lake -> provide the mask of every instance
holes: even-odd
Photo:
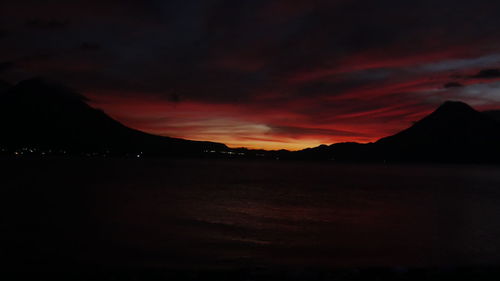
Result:
[[[3,254],[9,260],[5,264],[10,271],[23,272],[84,271],[89,269],[188,270],[284,269],[388,268],[405,271],[415,268],[447,268],[497,266],[500,261],[500,166],[357,165],[297,162],[224,160],[80,159],[2,159],[1,165]]]

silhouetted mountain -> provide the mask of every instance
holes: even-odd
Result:
[[[452,102],[448,101],[441,105],[438,109],[409,128],[392,136],[381,139],[377,143],[381,144],[400,145],[409,145],[413,144],[424,145],[439,145],[443,144],[450,145],[458,144],[463,145],[468,144],[487,143],[493,138],[498,137],[498,123],[487,116],[475,110],[466,104],[461,102]]]
[[[490,110],[492,111],[488,111],[482,112],[491,118],[497,121],[498,122],[500,122],[500,110]]]
[[[369,144],[349,143],[339,143],[331,145],[325,145],[296,152],[240,149],[231,149],[219,143],[191,141],[152,135],[129,128],[109,117],[103,112],[88,105],[85,97],[63,86],[40,79],[29,79],[11,87],[6,83],[0,83],[0,127],[2,134],[0,140],[0,147],[15,149],[30,147],[45,149],[63,150],[72,153],[92,152],[121,155],[128,154],[137,154],[169,156],[199,156],[207,152],[214,157],[241,157],[252,158],[329,160],[347,162],[416,162],[500,162],[500,111],[479,112],[462,102],[446,102],[435,111],[409,128],[394,135]]]
[[[358,162],[363,161],[388,162],[500,162],[500,124],[488,114],[478,112],[465,103],[449,101],[441,105],[438,109],[409,128],[389,137],[383,138],[374,143],[365,144],[349,143],[318,147],[300,152],[305,158],[316,159],[328,159],[340,161],[351,161]]]
[[[287,157],[293,159],[318,160],[325,160],[343,162],[363,162],[369,159],[367,156],[370,151],[370,149],[373,144],[363,144],[352,142],[346,142],[344,143],[337,143],[329,145],[321,145],[317,147],[305,149],[300,151],[293,152]]]
[[[393,161],[430,161],[471,162],[496,161],[500,155],[500,125],[497,121],[461,102],[452,102],[448,101],[441,105],[438,109],[409,128],[392,136],[384,138],[376,142],[380,157]]]
[[[226,146],[218,143],[189,141],[185,140],[152,135],[129,128],[114,120],[101,111],[90,107],[83,96],[65,87],[39,79],[31,79],[22,82],[4,92],[0,97],[0,126],[2,133],[0,141],[0,146],[12,148],[33,147],[48,149],[59,149],[71,152],[93,152],[118,154],[129,153],[144,153],[158,155],[194,155],[199,154],[206,150],[227,150]]]
[[[0,94],[10,88],[11,86],[10,84],[4,81],[0,80]]]

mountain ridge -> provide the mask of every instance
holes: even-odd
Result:
[[[352,144],[334,144],[327,147],[319,147],[309,150],[309,158],[325,160],[327,156],[331,160],[370,162],[445,162],[461,163],[465,162],[469,163],[480,162],[500,162],[500,123],[484,113],[477,111],[465,103],[457,101],[446,101],[434,111],[409,127],[393,135],[382,138],[373,143],[363,144],[356,143]]]
[[[372,143],[363,144],[350,142],[325,145],[293,152],[284,150],[270,151],[241,148],[230,148],[220,143],[185,140],[154,135],[130,128],[113,119],[101,110],[91,107],[85,97],[67,87],[38,78],[22,81],[0,93],[0,128],[2,132],[0,147],[9,147],[15,149],[23,147],[35,147],[64,150],[74,153],[91,152],[100,154],[166,156],[203,156],[208,154],[219,157],[241,157],[295,160],[325,160],[343,162],[448,162],[459,163],[500,162],[500,119],[495,119],[500,115],[500,111],[479,112],[463,102],[455,101],[446,101],[434,111],[409,127],[393,135],[382,138]]]
[[[208,149],[227,149],[226,145],[218,143],[191,141],[153,135],[127,127],[110,117],[101,110],[94,108],[87,104],[87,98],[63,86],[49,82],[39,78],[22,81],[0,94],[0,126],[2,133],[1,145],[12,148],[29,147],[41,147],[75,152],[122,153],[145,153],[163,155],[187,155],[198,154]]]

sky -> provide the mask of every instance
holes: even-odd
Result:
[[[0,3],[0,79],[13,83],[32,77],[43,77],[60,82],[78,91],[88,98],[91,104],[128,126],[155,134],[189,139],[221,142],[233,147],[298,150],[303,148],[346,141],[370,142],[405,129],[447,100],[461,100],[480,110],[500,109],[500,1],[426,0],[411,1],[391,0],[266,0],[145,0],[141,1],[121,0],[63,0],[5,0]]]

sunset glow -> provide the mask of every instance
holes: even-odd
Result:
[[[12,83],[35,76],[48,77],[70,86],[90,99],[90,103],[128,126],[154,134],[189,139],[222,142],[231,147],[240,147],[296,150],[317,145],[351,141],[370,142],[406,128],[447,100],[461,100],[480,110],[500,108],[500,41],[498,33],[497,3],[470,5],[454,1],[419,1],[414,4],[388,0],[383,3],[343,1],[254,1],[248,3],[216,1],[154,1],[146,3],[128,2],[117,6],[88,1],[81,10],[78,5],[61,3],[57,6],[31,1],[30,9],[24,10],[22,2],[0,8],[5,24],[0,31],[0,38],[3,48],[0,58],[1,79]],[[92,12],[93,18],[87,17],[87,9]]]

